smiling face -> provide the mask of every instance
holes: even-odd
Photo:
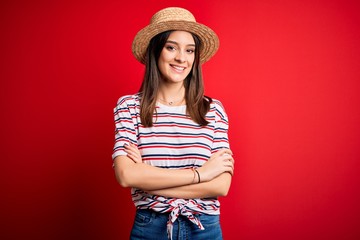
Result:
[[[162,75],[164,81],[175,83],[183,82],[191,70],[194,62],[195,56],[195,42],[193,37],[191,33],[184,31],[173,31],[169,36],[161,52],[160,56],[158,60],[158,67]]]

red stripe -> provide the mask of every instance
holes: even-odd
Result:
[[[228,123],[226,121],[222,120],[218,120],[217,123],[223,123],[224,125],[228,125]]]
[[[127,133],[134,134],[134,132],[130,130],[126,129],[120,129],[122,130],[117,130],[116,133],[122,132],[120,133],[126,132]]]
[[[154,203],[150,205],[148,205],[152,208],[161,202],[154,202]]]
[[[173,158],[168,158],[152,157],[143,157],[143,161],[183,161],[191,159],[206,161],[209,159],[203,157],[203,158],[195,156],[193,156],[189,155],[188,157],[184,158],[185,157]]]
[[[166,113],[165,114],[161,113],[160,113],[156,115],[154,115],[154,117],[161,118],[170,118],[168,117],[173,118],[188,119],[188,120],[192,119],[187,115],[174,115]]]
[[[194,136],[184,135],[180,135],[172,136],[169,134],[173,134],[171,133],[168,134],[170,135],[160,134],[155,134],[142,136],[139,138],[143,138],[160,137],[177,138],[200,138],[200,137],[208,139],[210,141],[212,141],[212,139],[206,136],[198,135]]]
[[[139,147],[139,151],[141,149],[149,149],[153,148],[156,149],[163,148],[168,149],[166,148],[175,149],[180,149],[197,148],[202,148],[207,150],[211,149],[210,147],[206,147],[201,145],[196,145],[189,143],[188,145],[178,146],[177,146],[159,145],[161,146],[157,145],[155,145],[155,144],[151,146],[143,146]]]
[[[199,130],[200,129],[205,129],[212,130],[212,128],[211,127],[207,127],[191,126],[186,126],[179,124],[156,124],[155,122],[156,127],[175,127],[182,128],[195,129]]]
[[[122,119],[119,119],[115,120],[115,122],[116,124],[121,123],[126,123],[124,122],[129,123],[133,123],[133,121],[132,120]]]
[[[221,130],[215,130],[214,133],[227,133],[227,131]]]

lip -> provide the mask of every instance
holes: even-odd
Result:
[[[172,64],[170,64],[170,67],[175,71],[179,73],[181,73],[185,71],[186,67]]]

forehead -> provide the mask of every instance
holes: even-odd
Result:
[[[191,33],[186,31],[172,31],[169,36],[168,41],[173,41],[179,44],[190,45],[188,44],[194,45],[195,43],[194,39]]]

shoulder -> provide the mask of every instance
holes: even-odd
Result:
[[[216,110],[218,111],[225,112],[225,110],[224,106],[220,100],[212,98],[211,101],[210,106],[211,108]]]
[[[126,95],[122,96],[118,99],[117,104],[118,108],[120,106],[126,107],[127,106],[131,106],[138,105],[139,103],[139,94],[134,94],[132,95]]]
[[[210,104],[210,110],[215,112],[218,117],[222,119],[227,119],[227,116],[224,106],[220,100],[216,99],[212,99],[211,103]]]

